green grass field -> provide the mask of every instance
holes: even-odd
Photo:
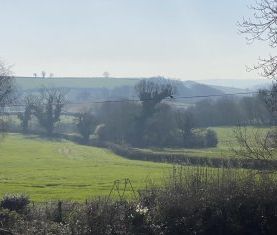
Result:
[[[99,148],[79,145],[65,140],[52,140],[42,139],[34,135],[25,136],[18,134],[7,134],[4,138],[0,138],[0,195],[7,193],[26,193],[35,201],[56,200],[60,199],[81,201],[94,196],[108,195],[112,187],[114,180],[128,178],[130,179],[135,189],[144,188],[149,181],[159,182],[172,171],[172,165],[168,164],[129,160],[123,158],[115,154],[108,150]],[[221,127],[217,128],[213,128],[217,132],[219,139],[219,143],[217,148],[200,149],[146,149],[142,151],[179,153],[192,156],[221,157],[226,157],[231,156],[229,147],[230,143],[234,143],[233,133],[233,128],[229,127]],[[186,171],[190,171],[194,167],[186,167]]]
[[[108,195],[112,187],[114,180],[126,178],[130,178],[135,189],[144,188],[148,180],[157,180],[170,172],[171,166],[167,164],[128,160],[114,154],[108,150],[92,147],[82,146],[66,141],[59,142],[40,139],[35,136],[24,136],[17,134],[10,134],[0,141],[0,194],[9,193],[27,193],[33,200],[38,201],[63,199],[70,200],[84,200],[90,197],[100,195]]]

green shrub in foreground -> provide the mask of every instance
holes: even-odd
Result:
[[[6,209],[13,211],[20,212],[22,212],[27,206],[30,202],[29,197],[23,194],[14,194],[8,195],[8,194],[4,196],[0,202],[0,207]]]

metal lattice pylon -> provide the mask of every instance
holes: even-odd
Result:
[[[130,179],[128,178],[124,178],[126,179],[119,180],[115,180],[112,187],[110,192],[108,198],[109,199],[112,193],[115,192],[117,193],[121,201],[122,200],[123,200],[125,196],[125,194],[128,188],[130,188],[134,196],[137,197],[137,195],[133,187]],[[119,187],[123,184],[124,185],[123,188]]]

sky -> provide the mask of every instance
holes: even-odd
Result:
[[[247,6],[251,4],[252,0],[143,0],[13,0],[0,0],[0,58],[10,65],[15,75],[20,76],[30,76],[43,70],[56,76],[87,77],[101,76],[106,71],[113,77],[141,77],[162,76],[185,80],[224,79],[246,79],[259,78],[257,72],[247,72],[245,67],[255,64],[260,56],[265,58],[270,52],[270,48],[260,43],[248,45],[243,35],[238,34],[237,22],[252,14]]]

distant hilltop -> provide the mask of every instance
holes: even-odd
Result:
[[[267,88],[271,85],[273,81],[268,79],[260,78],[262,79],[217,79],[201,80],[197,81],[197,82],[208,85],[217,86],[223,86],[233,88],[247,89],[254,90],[265,88]]]
[[[35,89],[45,86],[63,87],[68,88],[106,88],[110,89],[123,86],[134,86],[141,78],[116,78],[108,77],[110,78],[102,77],[54,77],[50,78],[46,77],[45,78],[41,77],[15,77],[16,83],[18,86],[24,90]]]
[[[107,89],[113,89],[123,87],[133,87],[142,79],[157,79],[158,82],[165,78],[159,77],[155,78],[129,78],[107,77],[41,77],[15,77],[16,82],[17,86],[23,90],[35,90],[44,86],[51,87],[59,87],[77,89],[96,89],[100,88]],[[270,86],[273,81],[262,79],[213,79],[209,80],[192,81],[190,80],[185,81],[177,80],[172,80],[178,86],[184,86],[187,88],[197,90],[197,95],[201,91],[204,93],[209,93],[213,92],[218,93],[219,91],[225,93],[231,93],[242,92],[251,90],[252,91]]]

